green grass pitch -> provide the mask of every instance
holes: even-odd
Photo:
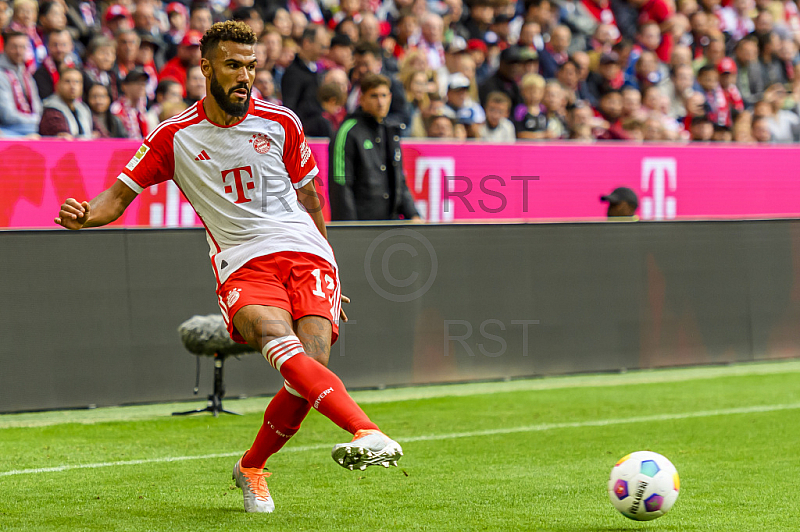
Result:
[[[275,514],[244,514],[240,491],[233,487],[230,470],[259,427],[266,398],[224,401],[227,408],[246,413],[242,416],[172,418],[168,413],[191,405],[161,405],[0,416],[0,530],[190,531],[399,531],[403,530],[568,531],[778,531],[800,529],[800,360],[724,367],[653,371],[361,392],[353,394],[372,418],[405,447],[399,468],[347,472],[329,457],[332,444],[348,440],[346,434],[313,411],[297,436],[268,463],[273,475],[268,481],[277,505]],[[631,451],[650,449],[667,456],[681,475],[681,494],[670,514],[649,523],[632,522],[616,512],[609,502],[605,484],[614,461]]]

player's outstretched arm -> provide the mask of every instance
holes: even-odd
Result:
[[[61,207],[58,216],[54,219],[55,223],[71,230],[105,225],[118,219],[137,195],[134,191],[118,179],[113,185],[90,201],[79,202],[73,198],[68,198]]]

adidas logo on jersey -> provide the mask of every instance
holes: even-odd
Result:
[[[197,156],[194,160],[197,161],[203,161],[210,160],[210,158],[207,153],[203,149]]]

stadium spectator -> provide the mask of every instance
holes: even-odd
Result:
[[[513,109],[523,103],[522,97],[516,80],[522,76],[522,59],[519,48],[514,45],[500,52],[499,65],[494,75],[488,78],[479,88],[480,102],[484,106],[489,93],[496,91],[505,92],[512,99]],[[548,0],[539,0],[544,4]]]
[[[124,79],[127,75],[129,71],[136,67],[136,59],[140,45],[141,39],[135,31],[131,30],[121,30],[115,35],[116,49],[116,63],[114,68],[114,72],[118,79]]]
[[[155,93],[158,83],[158,69],[156,63],[159,53],[163,46],[163,42],[156,37],[146,34],[140,35],[140,43],[136,55],[134,65],[140,67],[148,74],[149,78],[147,89],[147,95],[149,102],[155,98]]]
[[[184,100],[187,105],[190,105],[200,100],[206,96],[206,88],[205,77],[202,72],[200,66],[191,66],[188,71],[185,91],[186,93]]]
[[[762,117],[754,117],[752,123],[752,138],[759,143],[768,143],[772,141],[771,132],[767,117],[760,116]]]
[[[81,101],[83,79],[81,71],[70,67],[62,69],[56,88],[56,92],[43,101],[43,112],[39,127],[39,134],[43,136],[67,138],[92,138],[93,126],[91,109]]]
[[[506,94],[499,92],[493,92],[488,95],[486,108],[485,110],[486,120],[479,130],[479,138],[484,141],[510,143],[514,142],[516,138],[516,133],[514,124],[508,119],[511,109],[511,100]]]
[[[178,47],[184,35],[188,28],[189,18],[189,11],[185,5],[177,1],[173,1],[166,6],[166,14],[168,18],[169,29],[162,36],[166,45],[165,56],[165,60],[171,60],[177,53]]]
[[[539,53],[539,58],[541,73],[545,78],[554,78],[559,67],[568,61],[572,34],[570,30],[566,25],[561,25],[554,28],[551,34],[550,40]]]
[[[600,200],[609,204],[607,212],[607,216],[609,219],[621,217],[636,217],[636,211],[638,207],[638,197],[634,191],[627,187],[617,187],[610,194],[601,196]]]
[[[251,6],[242,6],[233,10],[230,19],[236,21],[241,21],[248,25],[256,35],[260,35],[264,29],[264,22],[258,10]],[[300,13],[300,15],[305,21],[305,16]]]
[[[200,61],[200,41],[203,34],[196,30],[189,30],[185,34],[181,41],[177,55],[165,64],[159,75],[159,81],[166,79],[171,79],[180,83],[184,90],[184,96],[187,96],[186,89],[188,69],[194,66],[198,66]]]
[[[284,105],[296,113],[305,127],[308,124],[318,121],[322,114],[322,108],[317,99],[317,92],[319,87],[318,66],[317,62],[329,51],[330,37],[327,30],[321,26],[315,26],[305,29],[296,56],[283,75],[281,83],[281,92]]]
[[[711,141],[714,133],[714,124],[708,116],[699,116],[691,118],[690,132],[692,141]]]
[[[120,118],[128,134],[128,138],[140,140],[149,134],[149,130],[146,113],[146,88],[148,76],[143,70],[136,68],[128,72],[121,85],[122,96],[111,105],[111,113]]]
[[[191,8],[189,20],[189,30],[192,30],[198,33],[200,37],[210,28],[213,23],[213,16],[210,8],[207,4],[199,3],[194,3]]]
[[[87,52],[88,56],[85,62],[83,71],[84,79],[83,87],[85,100],[92,85],[99,84],[108,87],[113,102],[118,98],[118,78],[114,71],[114,64],[116,60],[116,48],[113,41],[104,36],[100,36],[94,38],[89,44]]]
[[[469,79],[461,73],[456,73],[451,75],[448,83],[447,98],[447,105],[452,110],[456,117],[457,122],[465,127],[468,138],[477,138],[480,134],[480,128],[485,122],[486,117],[483,108],[474,102],[469,97],[468,92],[470,85]]]
[[[5,136],[24,136],[37,132],[42,110],[42,105],[35,82],[26,65],[26,59],[30,44],[30,40],[27,34],[12,30],[4,33],[4,51],[0,58],[0,132]]]
[[[274,104],[280,105],[281,101],[275,96],[275,86],[274,79],[270,70],[265,68],[256,69],[253,94],[255,95],[258,90],[258,94],[257,97]]]
[[[154,100],[147,112],[146,117],[149,132],[155,130],[158,125],[161,121],[159,117],[165,103],[172,101],[183,102],[182,89],[179,83],[173,80],[166,79],[158,82],[154,96]]]
[[[132,15],[133,29],[138,35],[149,35],[154,37],[159,36],[161,32],[157,20],[154,9],[153,4],[141,1],[136,4],[136,7]]]
[[[444,63],[444,59],[443,32],[444,30],[442,18],[438,15],[429,12],[422,17],[420,25],[421,29],[421,37],[417,46],[421,50],[425,53],[429,67],[435,70],[440,68]]]
[[[797,108],[794,100],[787,97],[783,84],[777,83],[768,87],[764,94],[765,109],[768,112],[765,114],[770,132],[770,137],[772,142],[781,143],[800,142],[800,117],[796,112],[785,109],[785,105],[789,104],[795,109]]]
[[[62,68],[76,66],[75,56],[73,55],[74,46],[72,38],[68,30],[64,29],[51,32],[47,41],[48,51],[48,55],[33,75],[41,99],[48,97],[55,92],[55,86],[59,78],[59,73]]]
[[[346,99],[346,92],[343,91],[341,85],[335,82],[330,82],[321,84],[318,94],[318,97],[323,108],[322,118],[330,125],[330,133],[327,138],[332,138],[333,134],[337,132],[346,115],[345,105]]]
[[[558,139],[568,138],[568,133],[566,125],[566,99],[564,91],[559,83],[555,81],[546,82],[542,103],[547,119],[547,138]]]
[[[353,47],[351,39],[346,35],[335,35],[331,38],[329,52],[322,60],[324,70],[329,70],[333,68],[339,68],[348,71],[353,67]]]
[[[383,71],[382,52],[380,46],[376,43],[364,42],[357,46],[354,53],[354,67],[351,73],[351,80],[353,87],[348,97],[347,106],[348,112],[352,112],[356,107],[355,103],[359,101],[360,95],[360,80],[368,74],[382,75]],[[402,128],[407,127],[410,119],[407,113],[406,98],[402,83],[397,79],[386,76],[390,81],[390,90],[392,96],[390,110],[386,120]]]
[[[39,3],[38,20],[38,32],[41,36],[43,41],[47,43],[50,34],[55,31],[60,31],[67,28],[66,10],[64,4],[56,0]]]
[[[128,133],[121,120],[110,112],[111,99],[108,87],[100,84],[95,84],[89,89],[87,102],[92,114],[93,137],[98,138],[128,138]]]
[[[628,139],[623,129],[621,118],[622,114],[623,102],[622,94],[619,90],[611,89],[604,93],[601,98],[598,111],[599,117],[609,124],[600,132],[595,136],[599,139],[608,140],[615,140]]]
[[[329,189],[332,220],[390,220],[397,219],[416,220],[420,219],[404,177],[401,151],[399,141],[399,129],[388,124],[385,120],[389,112],[391,99],[390,82],[386,77],[370,73],[361,78],[359,109],[343,123],[330,147]]]
[[[133,23],[128,9],[124,6],[120,4],[114,4],[107,7],[103,20],[102,35],[112,40],[118,31],[129,30],[133,28]]]
[[[25,34],[29,39],[29,45],[25,53],[24,63],[26,67],[31,74],[35,71],[47,55],[47,50],[37,28],[38,4],[36,0],[14,0],[13,5],[13,13],[11,21],[8,27],[9,30]]]
[[[587,88],[591,97],[590,101],[599,102],[601,95],[611,89],[617,90],[621,89],[624,83],[624,76],[620,64],[620,59],[617,53],[612,51],[604,54],[599,57],[599,65],[596,72],[591,72],[587,78]]]
[[[552,138],[552,132],[548,131],[547,124],[547,117],[542,108],[542,102],[544,95],[546,82],[543,77],[537,74],[528,74],[522,79],[521,86],[521,91],[525,103],[521,108],[515,111],[516,121],[516,134],[519,139],[539,139]]]

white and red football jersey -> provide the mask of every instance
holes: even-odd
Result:
[[[172,179],[195,209],[206,229],[212,263],[218,284],[224,283],[228,276],[253,258],[281,251],[307,252],[320,256],[336,268],[335,258],[331,248],[297,198],[296,190],[304,186],[319,173],[297,116],[289,109],[252,98],[249,111],[242,120],[231,126],[217,126],[205,116],[202,99],[182,113],[160,124],[146,139],[118,178],[138,194],[149,186]]]

